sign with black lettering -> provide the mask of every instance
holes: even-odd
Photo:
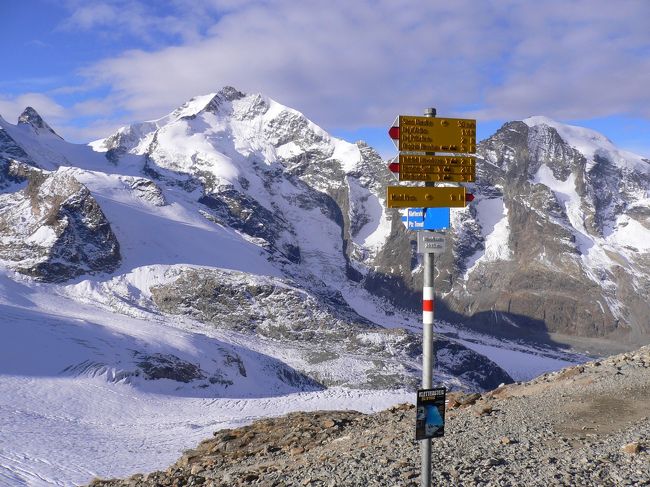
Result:
[[[416,416],[416,440],[424,440],[444,436],[444,421],[445,409],[446,387],[438,387],[431,389],[421,389],[417,391]]]
[[[393,125],[389,130],[389,137],[397,141],[399,151],[462,153],[476,153],[476,120],[470,119],[436,118],[428,117],[399,115],[397,125]]]

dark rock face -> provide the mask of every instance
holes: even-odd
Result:
[[[0,127],[0,191],[15,183],[24,181],[26,179],[19,174],[23,171],[20,168],[21,164],[34,166],[35,165],[29,156],[19,144],[4,130]]]
[[[279,254],[291,262],[300,263],[300,251],[298,246],[282,241],[282,235],[286,229],[290,228],[290,224],[281,214],[272,212],[261,205],[254,199],[245,194],[234,189],[224,189],[215,194],[203,195],[198,201],[211,210],[205,214],[211,220],[226,226],[234,228],[260,241],[262,247]]]
[[[47,282],[62,282],[84,273],[111,272],[119,266],[120,260],[119,244],[99,206],[86,188],[75,179],[64,172],[46,173],[23,165],[23,173],[28,182],[27,187],[16,192],[0,195],[0,258],[17,271]]]
[[[502,384],[508,384],[513,382],[512,378],[502,369],[489,361],[486,361],[485,357],[456,343],[438,337],[436,340],[436,359],[445,371],[451,375],[456,376],[471,383],[480,383],[487,389],[495,388]]]
[[[183,360],[173,355],[156,353],[156,354],[147,355],[139,354],[137,357],[138,360],[137,365],[143,372],[144,378],[148,380],[167,379],[187,383],[193,380],[206,378],[198,365]]]
[[[168,204],[161,188],[152,181],[148,179],[144,178],[126,176],[121,178],[121,179],[133,192],[139,198],[155,206],[161,207]]]
[[[288,283],[268,278],[253,278],[242,273],[202,269],[183,269],[171,284],[152,287],[151,292],[154,303],[162,310],[169,313],[187,315],[221,328],[247,333],[254,333],[268,338],[296,341],[308,341],[313,339],[334,341],[347,339],[355,331],[380,330],[346,306],[324,306],[311,295],[292,287]]]

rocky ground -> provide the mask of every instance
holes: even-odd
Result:
[[[507,385],[483,394],[448,394],[445,437],[432,440],[433,485],[545,486],[550,485],[579,486],[650,486],[650,345],[642,349],[544,375],[530,382]],[[136,475],[124,480],[93,480],[92,487],[138,486],[419,486],[419,445],[414,439],[415,411],[413,405],[404,404],[376,414],[367,415],[351,411],[296,413],[283,417],[258,421],[247,427],[217,431],[165,471]]]

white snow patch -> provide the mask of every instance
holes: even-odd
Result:
[[[616,221],[616,226],[613,232],[608,239],[608,242],[616,245],[620,247],[633,247],[639,251],[646,252],[650,251],[650,230],[638,221],[626,215],[620,215]]]
[[[356,145],[340,139],[332,138],[332,142],[334,143],[334,152],[331,158],[341,161],[343,171],[347,173],[354,171],[357,167],[362,158],[360,150]]]
[[[463,279],[467,280],[470,274],[479,263],[501,260],[508,260],[512,258],[512,252],[508,243],[510,232],[508,220],[508,211],[502,197],[490,199],[478,199],[475,205],[477,213],[477,219],[481,228],[481,234],[484,240],[484,250],[478,251],[468,259],[467,269]]]
[[[55,231],[51,226],[43,225],[37,229],[34,233],[24,241],[29,244],[34,244],[45,247],[51,247],[57,239],[57,235]]]

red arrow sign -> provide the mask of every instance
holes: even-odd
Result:
[[[392,162],[388,165],[388,169],[392,172],[395,173],[399,173],[399,170],[400,166],[398,162]]]
[[[389,137],[394,140],[399,140],[400,134],[400,130],[398,126],[393,126],[389,129],[388,133]]]
[[[475,196],[474,195],[470,193],[466,193],[465,196],[465,201],[468,202],[472,202],[475,198]]]

